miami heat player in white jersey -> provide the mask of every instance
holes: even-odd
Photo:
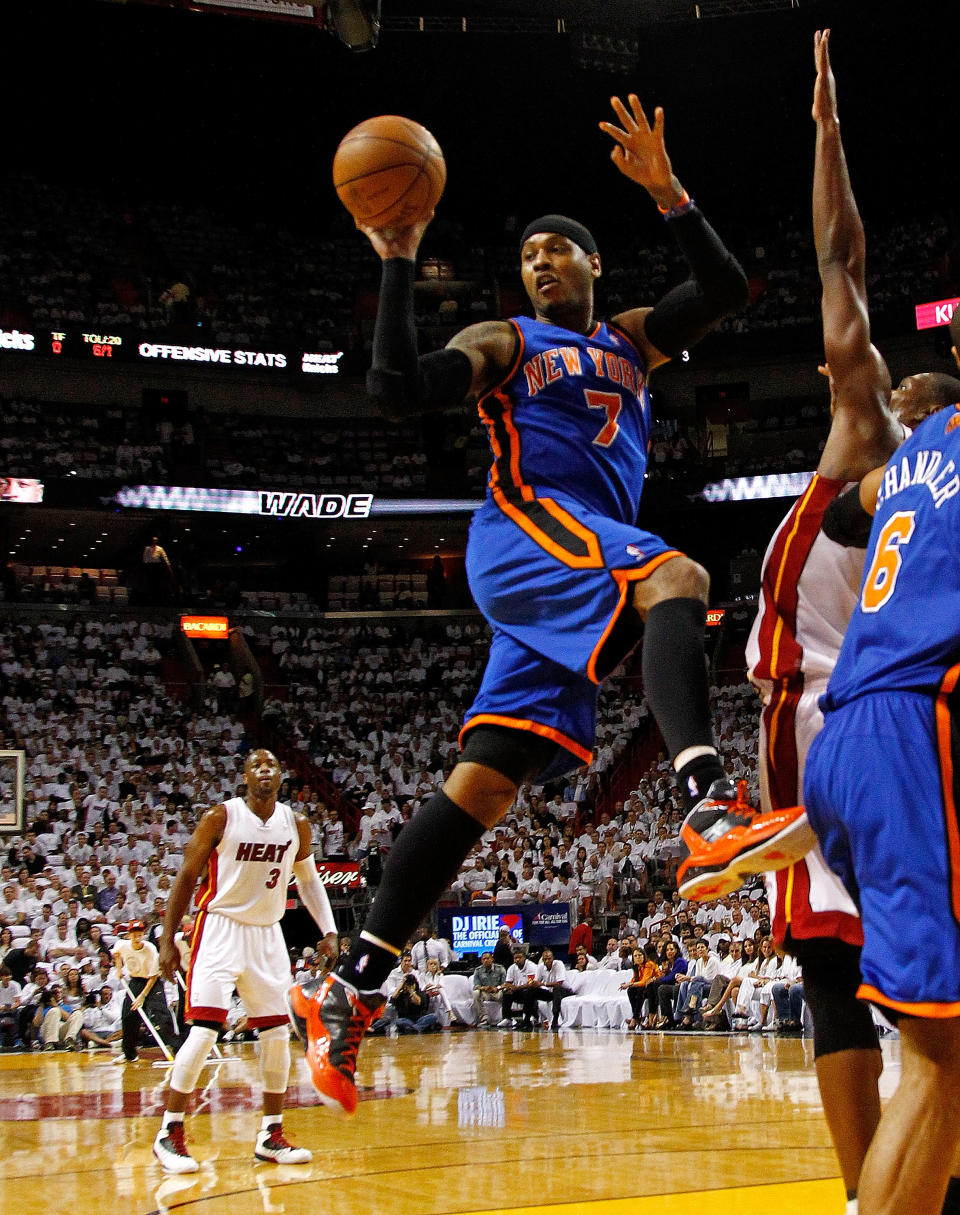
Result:
[[[808,488],[781,523],[764,556],[759,609],[746,648],[748,675],[762,696],[759,765],[762,811],[801,804],[805,759],[811,742],[824,723],[817,702],[827,685],[859,593],[865,554],[864,549],[846,548],[827,538],[820,529],[826,507],[845,488],[844,483],[815,474]],[[852,945],[862,945],[862,930],[855,905],[837,877],[826,865],[817,847],[802,860],[785,870],[765,875],[774,937],[779,944],[791,938],[836,937]]]
[[[241,797],[224,802],[225,819],[222,835],[207,857],[207,874],[196,900],[198,911],[192,941],[192,955],[187,977],[187,1019],[223,1023],[235,985],[248,1014],[248,1024],[255,1028],[285,1023],[284,993],[289,980],[288,953],[279,925],[285,909],[287,894],[300,844],[300,833],[291,807],[278,801],[269,819],[261,819]]]
[[[295,858],[299,847],[299,834],[293,812],[289,805],[277,801],[272,817],[265,822],[251,810],[243,798],[237,797],[225,802],[226,826],[221,840],[209,857],[207,882],[198,900],[200,910],[225,916],[245,924],[265,925],[278,922],[283,916]]]
[[[276,756],[266,748],[250,751],[244,766],[245,795],[208,808],[185,846],[181,867],[170,892],[160,950],[162,972],[170,978],[180,961],[175,936],[202,877],[186,984],[187,1000],[186,1019],[193,1023],[174,1060],[162,1123],[153,1146],[153,1153],[168,1173],[193,1173],[200,1167],[187,1150],[183,1129],[184,1112],[236,991],[246,1012],[246,1026],[258,1031],[264,1116],[253,1154],[259,1160],[290,1164],[309,1163],[312,1153],[289,1143],[282,1132],[282,1113],[290,1066],[286,991],[291,982],[288,952],[280,926],[291,881],[294,877],[304,906],[323,935],[319,949],[332,960],[337,951],[336,925],[313,859],[308,821],[275,799],[283,776]]]

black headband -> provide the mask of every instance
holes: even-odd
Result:
[[[564,236],[578,245],[589,255],[598,253],[597,245],[590,231],[582,224],[566,216],[555,214],[548,214],[531,221],[523,231],[520,242],[521,248],[532,235],[539,233],[551,233]]]

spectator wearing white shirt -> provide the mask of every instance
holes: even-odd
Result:
[[[432,958],[436,960],[441,972],[445,971],[449,966],[452,960],[451,948],[446,940],[438,937],[432,932],[428,932],[427,928],[421,928],[418,933],[418,939],[412,947],[411,952],[414,968],[422,973],[427,971],[427,961]]]
[[[543,878],[539,885],[537,898],[540,903],[556,901],[561,884],[551,864],[546,864],[543,871]]]
[[[336,808],[331,807],[328,811],[326,820],[321,828],[323,853],[324,857],[332,859],[345,859],[346,853],[344,826]]]
[[[614,937],[609,937],[607,941],[605,953],[598,963],[598,969],[620,970],[621,966],[621,960],[619,950],[619,941]]]
[[[552,1016],[550,1026],[555,1032],[558,1028],[561,1004],[564,997],[573,994],[570,988],[565,985],[566,969],[563,963],[554,957],[553,950],[546,946],[535,969],[534,983],[524,991],[525,1003],[525,1019],[531,1021],[535,1024],[538,1020],[538,1000],[550,1000],[552,1007]]]
[[[756,932],[757,926],[753,919],[738,906],[732,909],[729,928],[732,935],[741,941],[754,936]]]
[[[474,866],[462,874],[454,883],[453,888],[464,891],[470,900],[480,895],[489,893],[493,886],[493,874],[486,868],[482,856],[477,856],[474,861]]]
[[[535,875],[531,861],[527,860],[523,862],[522,871],[517,883],[517,894],[521,901],[525,903],[534,902],[538,900],[540,881]]]
[[[121,1038],[121,1010],[114,998],[115,994],[109,986],[104,986],[95,992],[91,992],[84,1004],[80,1034],[81,1041],[87,1044],[91,1049],[98,1048],[108,1049]]]
[[[381,853],[387,853],[392,846],[394,839],[395,829],[403,823],[402,817],[394,802],[388,798],[384,798],[378,808],[374,810],[371,816],[370,833],[372,841],[377,844]]]
[[[601,841],[589,861],[596,874],[595,885],[599,907],[603,910],[611,910],[613,906],[613,888],[614,866],[613,860],[609,854],[605,843]]]
[[[801,1025],[801,1017],[803,1002],[803,979],[801,967],[795,958],[786,954],[782,961],[777,978],[772,985],[771,992],[777,1016],[776,1020],[763,1027],[775,1031],[800,1029]]]
[[[47,962],[57,963],[64,960],[74,960],[83,956],[83,951],[79,946],[75,935],[71,929],[67,920],[66,913],[62,913],[56,923],[46,929],[41,940],[41,949]]]
[[[0,923],[10,925],[24,923],[26,918],[24,906],[17,893],[17,886],[12,882],[6,884],[0,894]]]
[[[507,970],[501,997],[501,1028],[515,1027],[512,1019],[515,1007],[519,1007],[522,1015],[517,1028],[528,1029],[533,1027],[526,1014],[526,991],[536,980],[536,966],[526,958],[525,952],[522,947],[513,951],[513,962]]]
[[[116,901],[113,905],[105,914],[106,921],[112,925],[123,924],[136,918],[131,912],[128,898],[125,890],[121,888],[118,892]]]
[[[0,1048],[7,1050],[12,1049],[19,1040],[19,1012],[21,1005],[22,986],[12,978],[11,970],[0,963]]]
[[[701,939],[696,944],[694,957],[688,968],[686,979],[681,983],[679,995],[681,1020],[678,1028],[691,1028],[699,1024],[701,1017],[700,1011],[714,979],[721,974],[720,956],[710,950],[706,940]]]
[[[766,936],[761,940],[759,957],[754,964],[746,973],[742,974],[734,1012],[735,1021],[739,1024],[746,1022],[747,1030],[757,1030],[762,1029],[769,1004],[761,1005],[760,997],[763,988],[769,986],[776,980],[780,966],[772,936]]]

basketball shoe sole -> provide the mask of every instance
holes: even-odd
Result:
[[[797,806],[765,813],[753,813],[747,822],[739,822],[714,841],[707,841],[685,824],[680,833],[691,853],[677,870],[678,892],[682,898],[702,901],[723,896],[739,888],[746,876],[786,868],[803,858],[818,842],[803,807]]]

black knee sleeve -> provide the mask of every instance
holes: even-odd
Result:
[[[879,1040],[868,1005],[855,997],[862,980],[859,965],[860,949],[835,939],[792,942],[790,947],[800,961],[803,972],[804,998],[810,1009],[814,1026],[814,1053],[816,1058],[841,1051],[855,1049],[879,1049]]]
[[[469,729],[461,757],[463,761],[478,763],[499,773],[516,785],[533,780],[550,765],[558,751],[565,750],[556,743],[529,730],[485,724]]]

